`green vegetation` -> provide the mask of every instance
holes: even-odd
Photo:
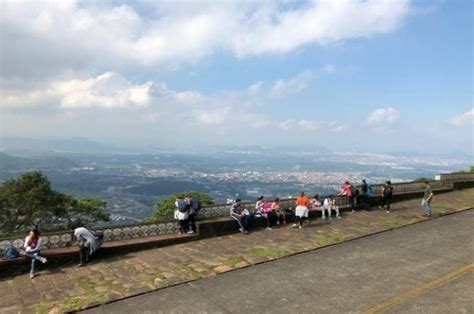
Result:
[[[278,248],[273,248],[269,247],[267,248],[255,247],[251,247],[248,251],[251,255],[262,258],[271,259],[272,259],[278,258],[284,255],[284,252],[282,251]]]
[[[433,179],[428,178],[424,177],[420,177],[416,179],[415,178],[414,182],[419,182],[432,181]]]
[[[26,172],[16,179],[10,179],[5,181],[0,187],[0,236],[5,236],[22,233],[33,227],[37,227],[44,231],[62,229],[80,225],[86,225],[89,223],[97,221],[108,221],[109,215],[105,209],[106,203],[102,200],[90,198],[82,199],[75,199],[70,195],[55,191],[51,187],[49,180],[40,172],[35,171],[31,172]]]
[[[190,192],[185,192],[177,193],[172,195],[167,198],[160,201],[155,205],[155,212],[153,216],[147,219],[147,221],[152,222],[160,220],[172,219],[175,208],[176,197],[180,196],[181,197],[189,196],[201,202],[202,206],[215,204],[214,200],[207,194],[205,193],[189,191]]]

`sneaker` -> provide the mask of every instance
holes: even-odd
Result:
[[[239,230],[241,233],[245,233],[243,228],[239,228]]]
[[[378,206],[380,207],[378,208],[383,210],[385,208],[382,206]]]
[[[294,224],[290,227],[295,228],[299,227],[296,225],[298,224]]]
[[[188,234],[193,234],[195,232],[191,230],[186,233]]]
[[[352,209],[352,213],[355,213],[355,211],[356,210]]]
[[[341,219],[341,217],[340,216],[336,216],[337,219]]]
[[[47,259],[43,257],[40,257],[40,260],[44,265],[47,261]]]
[[[322,216],[323,221],[325,218],[326,220],[326,216]]]
[[[30,271],[30,276],[29,274],[30,279],[33,279],[35,277],[35,273],[31,272]]]
[[[266,230],[274,230],[270,227],[266,227]]]
[[[277,225],[280,225],[280,222],[278,220]]]
[[[388,211],[387,209],[386,213],[390,213],[389,209]]]
[[[303,226],[299,225],[298,229],[302,229],[302,227]]]
[[[82,263],[80,263],[76,266],[78,267],[82,267],[85,265]]]
[[[247,235],[249,234],[249,231],[245,230],[242,232]]]

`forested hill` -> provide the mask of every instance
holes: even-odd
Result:
[[[62,157],[50,156],[45,156],[28,158],[12,156],[4,153],[0,152],[0,171],[17,170],[46,169],[67,170],[77,166],[72,160]]]

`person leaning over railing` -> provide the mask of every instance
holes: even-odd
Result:
[[[236,221],[238,223],[239,227],[239,231],[244,234],[248,234],[249,232],[250,216],[248,211],[241,203],[241,199],[236,199],[234,203],[232,205],[230,209],[230,217]]]

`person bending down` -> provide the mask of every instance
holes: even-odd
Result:
[[[90,262],[90,256],[96,252],[100,247],[102,243],[103,239],[103,233],[94,233],[83,227],[79,227],[74,230],[74,236],[78,242],[79,248],[79,254],[80,262],[77,267],[82,267],[86,263]]]

